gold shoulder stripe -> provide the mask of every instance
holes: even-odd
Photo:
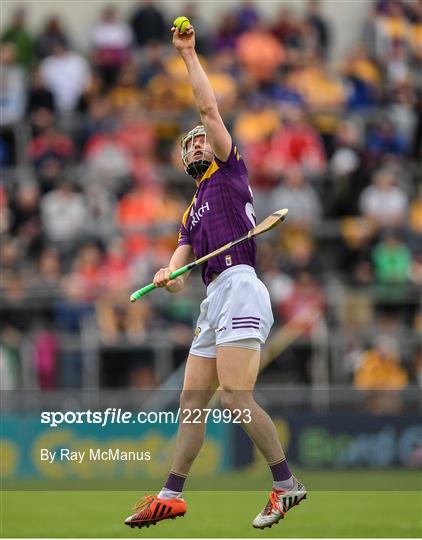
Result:
[[[190,213],[191,208],[195,201],[195,195],[184,213],[182,219],[182,224],[186,227],[187,220],[189,216],[189,211]]]
[[[204,180],[205,180],[210,178],[219,168],[219,167],[215,161],[213,161],[204,174],[200,181],[201,184]]]

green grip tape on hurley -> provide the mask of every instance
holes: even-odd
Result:
[[[147,285],[131,294],[130,299],[132,303],[134,302],[143,296],[147,294],[156,288],[158,288],[153,284],[155,283],[151,283]],[[171,273],[170,280],[172,280],[181,275],[185,273],[191,269],[190,264],[180,268]]]

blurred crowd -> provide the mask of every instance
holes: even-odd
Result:
[[[343,57],[333,60],[334,31],[324,13],[322,1],[310,0],[300,14],[293,3],[282,2],[271,20],[264,18],[258,2],[244,1],[224,13],[210,29],[201,18],[197,3],[188,3],[183,10],[195,27],[197,50],[214,88],[222,115],[247,164],[258,219],[281,207],[289,208],[289,220],[277,232],[261,241],[257,268],[270,291],[276,318],[275,332],[287,323],[302,336],[271,368],[283,381],[310,382],[312,340],[319,337],[322,319],[342,338],[338,356],[341,364],[330,371],[331,380],[353,382],[362,389],[392,387],[399,390],[411,382],[422,384],[421,351],[415,338],[422,330],[420,287],[422,283],[422,191],[420,186],[422,147],[422,0],[375,0],[362,28],[356,29],[356,41]],[[98,8],[98,17],[90,31],[88,49],[81,50],[55,10],[36,34],[29,30],[30,9],[17,8],[1,36],[0,115],[1,299],[1,369],[6,388],[19,386],[23,376],[19,359],[24,338],[31,334],[32,354],[39,383],[44,389],[82,384],[81,355],[76,346],[64,347],[61,335],[82,339],[85,321],[92,319],[104,351],[101,380],[104,385],[152,386],[159,378],[148,355],[139,352],[155,334],[170,337],[183,358],[189,344],[201,290],[197,275],[189,292],[163,300],[159,293],[130,306],[127,293],[149,281],[156,269],[166,264],[175,246],[180,219],[194,191],[194,182],[184,172],[180,158],[180,137],[199,121],[183,63],[171,46],[170,25],[174,14],[151,0],[135,4],[128,20],[119,15],[118,4]]]

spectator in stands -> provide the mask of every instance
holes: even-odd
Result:
[[[66,49],[59,41],[52,46],[52,54],[44,59],[40,64],[40,71],[47,87],[53,93],[58,111],[65,113],[70,112],[74,110],[83,91],[90,81],[90,69],[87,61],[81,56],[76,53]]]
[[[48,240],[58,248],[63,253],[70,255],[78,242],[85,229],[85,224],[87,216],[87,212],[85,200],[81,194],[76,192],[72,182],[67,179],[63,179],[59,186],[45,195],[41,201],[41,214],[43,226]]]
[[[285,207],[289,209],[289,224],[293,225],[306,229],[315,227],[321,219],[322,213],[321,203],[316,192],[306,180],[305,176],[301,167],[297,165],[290,165],[284,172],[282,183],[279,187],[274,188],[270,194],[269,199],[273,208],[280,208]]]
[[[209,65],[208,75],[217,100],[219,105],[219,109],[223,115],[227,116],[232,112],[237,102],[237,88],[235,79],[231,75],[220,68],[218,61],[219,61],[218,55],[213,63]]]
[[[59,382],[58,377],[59,345],[59,341],[56,334],[45,330],[41,330],[33,337],[33,361],[37,375],[39,388],[44,391],[53,390],[57,388]]]
[[[81,126],[77,133],[77,141],[80,152],[83,152],[88,142],[91,138],[94,139],[97,134],[108,133],[112,133],[116,128],[117,120],[112,115],[112,110],[110,102],[107,97],[97,96],[90,96],[86,103],[87,107],[85,118],[85,122]]]
[[[277,252],[277,244],[272,242],[263,242],[259,244],[258,250],[259,250],[257,259],[259,266],[259,272],[270,293],[272,304],[280,305],[292,292],[294,280],[289,276],[281,271],[279,267],[280,265],[276,256],[274,256]]]
[[[78,286],[80,295],[85,301],[92,302],[98,298],[102,291],[102,272],[103,254],[98,245],[95,241],[85,241],[79,248],[73,261],[71,272],[68,277]]]
[[[409,33],[408,24],[404,15],[404,11],[401,2],[395,1],[387,2],[385,11],[380,10],[376,17],[375,30],[376,47],[375,51],[378,59],[382,61],[389,56],[391,51],[395,44],[407,42]]]
[[[293,166],[298,166],[304,168],[309,175],[318,175],[324,172],[326,163],[325,152],[318,132],[308,123],[304,112],[300,107],[294,106],[286,107],[282,110],[284,111],[283,122],[281,126],[274,134],[271,139],[268,151],[268,155],[263,156],[265,166],[275,174],[280,174],[286,168]]]
[[[398,84],[390,88],[386,96],[386,100],[388,104],[389,112],[389,118],[398,134],[399,139],[403,141],[403,144],[406,149],[411,149],[417,121],[417,114],[414,108],[416,98],[413,86],[409,84],[406,83],[402,84]]]
[[[160,182],[156,168],[156,146],[157,142],[156,133],[153,127],[150,123],[144,121],[142,109],[135,105],[126,107],[120,116],[119,126],[115,133],[115,139],[118,144],[129,153],[131,174],[135,183],[144,187],[153,186]]]
[[[60,299],[61,295],[61,289],[62,271],[59,252],[55,249],[47,245],[41,252],[38,259],[37,270],[36,274],[30,279],[30,289],[34,296],[43,298],[48,301],[55,301]]]
[[[161,42],[164,38],[166,27],[163,15],[153,0],[144,0],[140,3],[139,1],[140,7],[135,10],[130,20],[130,25],[132,29],[136,44],[140,47],[148,45],[155,42]]]
[[[312,237],[306,232],[299,232],[297,233],[290,233],[285,241],[286,247],[286,255],[282,260],[280,267],[283,272],[293,278],[301,272],[306,272],[310,274],[315,278],[319,276],[321,268],[315,252],[315,246]]]
[[[1,43],[10,43],[14,45],[16,49],[16,61],[27,69],[32,66],[34,62],[34,44],[33,39],[26,25],[26,12],[24,8],[19,7],[14,11],[10,25],[3,32],[0,39]]]
[[[165,70],[162,47],[158,42],[150,42],[145,48],[140,61],[138,80],[138,84],[143,88],[146,87],[150,80],[155,76],[163,73]]]
[[[358,210],[358,198],[362,189],[366,183],[366,179],[362,173],[362,130],[360,125],[355,121],[351,119],[346,119],[338,124],[335,135],[331,156],[329,162],[328,169],[331,189],[327,190],[327,205],[330,209],[330,214],[335,216],[352,215],[356,214]]]
[[[218,21],[216,30],[212,40],[212,48],[213,52],[217,53],[221,51],[232,51],[235,49],[237,41],[236,20],[234,15],[232,12],[228,12]]]
[[[11,234],[19,240],[19,247],[28,259],[34,259],[38,254],[42,245],[42,231],[39,206],[40,200],[39,188],[34,182],[23,181],[16,188],[15,195],[10,204],[11,216],[11,225],[10,230]]]
[[[284,53],[282,45],[272,34],[267,31],[263,25],[256,25],[249,30],[244,32],[238,39],[236,47],[236,53],[238,61],[245,70],[260,83],[268,83],[272,78],[284,59]]]
[[[101,295],[96,305],[96,317],[101,339],[105,344],[112,345],[121,340],[129,340],[130,343],[139,343],[145,340],[147,336],[147,330],[150,326],[150,322],[153,318],[151,306],[148,302],[138,302],[133,305],[128,304],[127,300],[129,292],[125,287],[120,286],[106,291],[106,293]]]
[[[129,258],[125,248],[125,244],[123,239],[120,235],[110,236],[101,271],[101,279],[102,287],[107,290],[116,289],[120,289],[123,284],[130,284]]]
[[[143,105],[143,94],[137,84],[137,72],[136,67],[132,64],[127,63],[121,70],[118,77],[117,82],[108,93],[108,99],[115,112],[118,112],[126,108]]]
[[[26,80],[24,69],[16,61],[16,51],[15,46],[11,43],[3,43],[0,47],[0,62],[1,68],[0,91],[0,126],[10,126],[20,121],[23,117],[25,111],[26,95],[26,91],[25,84]]]
[[[275,102],[274,103],[282,116],[288,115],[288,107],[291,106],[305,109],[305,102],[303,96],[296,90],[292,84],[292,79],[287,77],[284,75],[278,75],[280,76],[275,76],[271,84],[262,89],[263,94]]]
[[[342,280],[353,285],[366,285],[372,283],[373,279],[372,250],[371,244],[373,232],[371,229],[371,223],[364,219],[360,218],[344,218],[341,223],[342,231],[343,244],[338,253],[337,269],[342,273]]]
[[[52,55],[56,44],[60,45],[63,49],[69,49],[70,45],[69,39],[63,27],[63,24],[59,16],[54,15],[48,18],[43,29],[37,37],[35,43],[36,49],[38,56],[41,60]]]
[[[102,241],[106,244],[111,236],[116,232],[115,214],[116,198],[112,192],[104,186],[101,178],[92,179],[88,178],[84,188],[84,196],[87,208],[87,216],[85,224],[85,228],[87,236]]]
[[[167,112],[176,110],[182,113],[193,106],[193,96],[191,88],[183,72],[183,61],[180,56],[172,55],[165,60],[165,71],[154,76],[149,82],[146,88],[148,95],[148,107],[158,111]],[[204,58],[200,60],[204,63]]]
[[[408,209],[408,198],[406,194],[397,184],[396,178],[393,170],[388,168],[384,168],[377,171],[373,176],[371,185],[364,189],[360,197],[359,205],[362,214],[371,220],[380,227],[401,227],[405,222]]]
[[[279,16],[271,30],[283,45],[285,56],[284,67],[288,69],[301,64],[310,54],[318,54],[318,49],[317,34],[314,29],[309,20],[300,16],[288,6],[283,5],[280,11]]]
[[[44,108],[39,110],[33,115],[36,131],[35,137],[30,141],[27,149],[27,153],[29,158],[38,171],[41,169],[45,163],[51,160],[56,160],[63,165],[69,163],[74,155],[74,147],[71,139],[65,135],[57,131],[54,125],[54,118],[50,110]]]
[[[107,116],[102,117],[103,112],[107,114],[107,103],[99,103],[99,124],[92,124],[93,132],[87,141],[84,150],[84,161],[86,168],[86,177],[92,181],[101,179],[101,184],[103,188],[108,190],[119,197],[127,191],[132,182],[131,173],[131,158],[130,151],[117,138],[115,133],[107,128],[108,120]],[[94,113],[93,108],[97,106],[94,101],[91,111],[91,115]],[[101,129],[102,124],[106,129]]]
[[[400,364],[400,358],[394,340],[386,336],[380,336],[376,340],[373,348],[367,350],[362,356],[360,365],[355,373],[354,380],[356,386],[362,390],[402,390],[408,383],[408,376],[406,372]],[[387,399],[392,397],[389,393]]]
[[[406,149],[405,142],[389,120],[387,119],[382,121],[371,130],[369,132],[366,143],[366,150],[368,157],[372,163],[381,163],[385,156],[401,157],[405,153]]]
[[[85,298],[86,290],[81,287],[79,281],[72,276],[66,276],[62,281],[62,296],[55,307],[55,324],[61,331],[65,332],[74,339],[77,339],[87,321],[92,319],[94,312],[93,304]],[[79,348],[63,350],[60,356],[60,372],[61,386],[65,388],[68,387],[77,388],[81,386],[83,374],[82,369],[82,354]],[[91,334],[91,339],[96,339],[96,336]]]
[[[343,109],[346,99],[346,94],[344,86],[342,82],[337,75],[330,70],[329,65],[319,58],[315,56],[309,56],[303,62],[302,66],[292,70],[288,77],[292,79],[292,87],[303,96],[307,106],[311,111],[320,112],[337,112]]]
[[[53,113],[54,113],[56,107],[55,104],[55,100],[53,92],[46,86],[45,81],[41,72],[38,70],[33,73],[31,84],[29,88],[27,102],[27,113],[31,118],[34,112],[35,113],[41,109],[46,109]]]
[[[133,39],[132,31],[126,23],[117,19],[117,13],[114,6],[108,6],[102,10],[101,17],[94,25],[91,32],[91,41],[93,50],[92,55],[94,64],[100,73],[107,87],[114,84],[121,68],[130,59],[130,49]]]
[[[311,348],[309,339],[318,326],[319,320],[323,315],[325,307],[325,298],[322,290],[311,274],[305,271],[302,271],[297,274],[292,290],[286,297],[276,308],[278,311],[283,325],[289,325],[289,330],[294,333],[298,332],[298,335],[301,339],[301,346],[295,349],[295,363],[296,369],[301,373],[301,382],[311,383]]]
[[[300,21],[296,13],[292,9],[290,5],[282,3],[276,18],[271,27],[271,31],[283,45],[287,49],[296,48],[301,37],[300,26]]]
[[[411,253],[408,247],[402,242],[396,234],[389,232],[382,241],[375,246],[373,252],[373,256],[375,276],[377,280],[380,284],[387,284],[391,285],[398,284],[409,283],[411,275],[412,259]]]
[[[374,61],[370,59],[364,47],[360,45],[353,48],[346,58],[343,67],[343,72],[347,81],[347,104],[348,108],[353,110],[370,107],[375,105],[377,101],[381,82],[381,73]]]
[[[275,133],[280,126],[280,117],[268,101],[258,94],[248,98],[248,107],[244,109],[237,115],[234,126],[234,132],[235,138],[241,147],[245,149],[246,156],[251,154],[251,158],[248,162],[249,167],[255,168],[254,163],[255,159],[262,159],[261,148],[262,143],[267,143],[268,139]],[[254,157],[254,153],[259,154]]]
[[[249,31],[254,29],[260,22],[260,18],[257,9],[253,0],[243,0],[240,6],[235,12],[235,25],[237,34],[241,34]]]
[[[130,256],[134,256],[138,253],[143,252],[151,246],[151,235],[147,232],[149,228],[156,224],[157,218],[157,210],[159,205],[160,191],[151,189],[147,191],[138,187],[135,187],[121,198],[117,206],[116,213],[116,219],[119,226],[124,233],[125,241],[125,248]]]
[[[321,4],[320,0],[308,0],[307,5],[306,14],[305,16],[308,23],[313,30],[317,38],[317,49],[319,54],[324,58],[326,58],[328,54],[331,42],[331,34],[329,25],[327,21],[321,13]]]
[[[77,111],[83,113],[87,113],[92,102],[97,99],[103,98],[105,93],[105,85],[99,73],[93,72],[90,78],[88,84],[84,88],[80,97],[78,101]]]
[[[325,308],[325,300],[323,291],[313,276],[308,272],[302,270],[297,274],[292,291],[278,307],[280,313],[285,324],[290,322],[294,328],[308,335],[315,329],[317,323]]]
[[[411,75],[409,67],[407,47],[404,43],[399,42],[395,42],[392,46],[389,54],[386,59],[386,72],[387,82],[391,85],[407,83],[410,81]]]

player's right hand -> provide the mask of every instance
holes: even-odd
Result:
[[[162,268],[157,271],[154,277],[153,282],[156,287],[165,287],[170,292],[176,292],[175,289],[179,289],[181,284],[179,279],[170,280],[170,276],[173,270],[169,268]]]
[[[169,268],[161,268],[161,269],[157,271],[154,277],[153,282],[156,287],[165,287],[170,281],[170,277],[172,270]]]
[[[185,33],[181,33],[177,27],[172,27],[171,30],[173,34],[173,45],[181,54],[186,51],[190,51],[195,49],[195,34],[193,26],[189,25]]]

